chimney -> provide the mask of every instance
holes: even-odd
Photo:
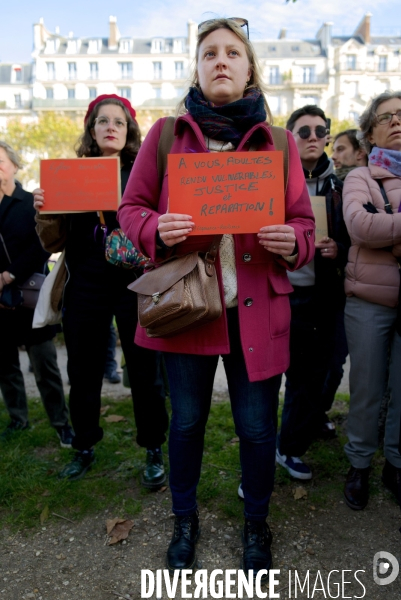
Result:
[[[39,23],[33,24],[33,55],[36,56],[41,50],[45,44],[46,40],[50,37],[50,33],[45,29],[43,17],[41,17]]]
[[[353,35],[361,37],[365,44],[369,44],[371,40],[371,19],[372,13],[366,13],[362,20],[359,24]]]
[[[188,46],[190,59],[194,59],[195,57],[196,46],[197,40],[197,25],[194,21],[190,20],[189,20],[187,24],[188,38]]]
[[[113,16],[109,16],[109,40],[108,45],[110,49],[116,49],[118,45],[118,42],[120,38],[120,33],[117,24],[117,17]]]
[[[326,51],[327,51],[330,46],[331,46],[332,40],[332,29],[333,23],[331,22],[325,22],[320,28],[316,35],[316,37],[321,43],[322,49]]]
[[[279,35],[278,39],[284,39],[286,38],[286,34],[287,30],[286,28],[282,28],[279,33]]]

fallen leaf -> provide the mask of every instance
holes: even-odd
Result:
[[[100,408],[100,413],[101,415],[105,415],[110,408],[110,405],[105,405]]]
[[[42,526],[49,517],[49,507],[47,504],[43,509],[40,515],[40,522]]]
[[[115,518],[113,519],[107,519],[106,524],[107,533],[110,538],[109,545],[115,544],[120,541],[126,539],[128,536],[130,531],[134,525],[134,521]]]
[[[125,418],[125,417],[118,415],[110,415],[104,419],[105,421],[110,423],[114,423],[127,420]]]
[[[49,490],[45,490],[47,491],[44,491],[42,495],[43,497],[47,497],[51,495],[50,491]]]
[[[296,487],[293,494],[294,499],[297,500],[308,497],[307,496],[307,491],[302,487]]]
[[[234,444],[239,442],[239,437],[235,437],[231,439],[230,442],[232,444]]]
[[[159,488],[158,493],[162,493],[166,491],[167,490],[167,486],[161,486],[163,487]]]
[[[307,546],[306,551],[309,555],[314,555],[315,553],[315,552],[312,548],[308,547]]]

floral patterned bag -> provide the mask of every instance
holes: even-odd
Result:
[[[146,257],[134,247],[132,243],[125,235],[121,228],[111,230],[111,233],[106,237],[105,244],[105,256],[107,261],[114,265],[127,269],[143,269],[149,260],[147,257]]]

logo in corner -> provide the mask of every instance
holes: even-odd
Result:
[[[388,552],[384,551],[380,551],[375,554],[373,560],[373,578],[376,584],[382,586],[391,584],[397,577],[399,573],[399,563],[395,556]]]

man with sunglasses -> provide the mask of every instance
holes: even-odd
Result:
[[[291,114],[286,127],[293,133],[301,159],[306,182],[310,196],[324,196],[326,203],[328,234],[315,244],[315,256],[311,262],[297,271],[287,273],[294,290],[290,295],[291,313],[290,348],[290,366],[286,374],[286,386],[281,428],[276,456],[276,460],[296,479],[307,480],[312,478],[311,470],[300,458],[316,437],[333,437],[336,429],[325,414],[330,408],[343,373],[342,367],[348,354],[344,331],[344,310],[345,296],[343,286],[343,274],[348,252],[349,240],[342,214],[342,183],[334,174],[334,165],[324,152],[328,139],[327,119],[323,111],[316,105],[307,105]]]

